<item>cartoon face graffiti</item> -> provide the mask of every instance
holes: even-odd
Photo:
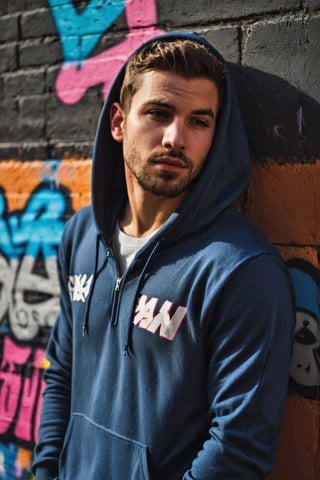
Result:
[[[296,301],[296,323],[294,333],[294,342],[290,373],[290,385],[296,390],[307,396],[318,397],[320,389],[320,330],[319,289],[318,270],[310,263],[302,259],[292,259],[287,262],[295,291]]]
[[[316,386],[319,382],[320,366],[320,333],[317,321],[312,314],[302,311],[297,311],[296,316],[296,323],[294,335],[294,340],[293,354],[290,372],[291,377],[299,384],[308,387]]]

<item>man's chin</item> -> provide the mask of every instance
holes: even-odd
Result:
[[[166,198],[176,198],[182,194],[183,193],[184,193],[187,188],[188,187],[182,187],[184,188],[179,187],[173,188],[175,187],[167,188],[154,187],[147,190],[148,191],[153,194],[157,196],[160,196]]]
[[[168,198],[177,198],[188,189],[193,180],[190,177],[187,172],[181,172],[169,171],[164,169],[156,172],[141,173],[140,176],[134,172],[132,172],[139,186],[145,191],[157,196]]]

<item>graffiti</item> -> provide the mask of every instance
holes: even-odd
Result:
[[[40,175],[41,183],[30,193],[24,208],[9,212],[7,203],[8,195],[0,189],[0,438],[8,442],[17,442],[18,445],[32,448],[36,440],[43,386],[42,373],[45,367],[44,351],[50,331],[59,311],[59,287],[56,261],[58,247],[66,219],[72,212],[69,206],[68,195],[64,187],[59,187],[57,173],[60,161],[48,161],[41,164]],[[16,458],[21,449],[17,450],[13,448],[14,443],[0,444],[0,478],[7,478],[3,472],[15,472],[11,478],[22,478],[29,467],[24,468],[21,462],[7,462],[11,454]]]
[[[320,321],[319,298],[319,274],[316,268],[309,263],[301,259],[293,259],[287,262],[294,286],[296,298],[296,319],[293,354],[291,365],[290,378],[291,386],[296,390],[307,396],[320,398]]]
[[[109,28],[116,19],[124,10],[124,0],[120,0],[111,2],[106,0],[91,0],[83,11],[79,12],[73,5],[72,0],[65,0],[62,5],[61,0],[48,0],[49,5],[59,32],[65,63],[76,62],[81,66],[81,62],[87,58],[100,39],[102,33]]]
[[[0,443],[0,479],[6,479],[25,480],[29,480],[34,477],[30,475],[30,471],[32,452],[13,443]]]
[[[65,0],[62,6],[60,0],[48,0],[51,11],[55,22],[62,46],[64,61],[56,79],[56,94],[64,104],[73,104],[78,102],[90,87],[101,84],[104,98],[106,97],[115,76],[122,66],[131,52],[148,39],[165,31],[155,27],[157,21],[157,17],[155,0],[120,0],[116,2],[110,2],[106,0],[91,0],[82,12],[78,12],[70,0]],[[105,32],[123,11],[125,12],[128,32],[124,40],[101,53],[88,58],[90,54]]]
[[[33,349],[29,346],[22,347],[17,345],[8,337],[2,337],[3,344],[1,349],[2,353],[0,367],[0,435],[4,438],[8,436],[21,441],[32,446],[36,440],[39,421],[39,409],[40,397],[43,387],[43,383],[41,374],[43,367],[44,350],[40,348]]]
[[[8,216],[4,193],[0,194],[0,322],[7,316],[7,322],[11,333],[18,341],[28,341],[36,338],[41,328],[51,328],[58,311],[58,296],[59,292],[56,263],[57,249],[64,226],[63,216],[66,210],[66,200],[62,192],[44,185],[33,192],[23,212],[15,212]]]

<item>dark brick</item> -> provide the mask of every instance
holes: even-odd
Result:
[[[30,141],[38,140],[39,141],[44,140],[44,136],[46,117],[45,115],[46,111],[46,96],[33,96],[31,97],[23,97],[19,100],[18,104],[19,110],[19,116],[17,128],[24,131],[24,138],[26,138]]]
[[[26,139],[30,141],[45,142],[45,127],[44,122],[40,120],[36,120],[31,122],[21,120],[19,116],[19,120],[16,126],[16,140],[25,141]]]
[[[45,140],[44,134],[45,128],[44,121],[45,123],[45,117],[40,118],[23,116],[16,105],[12,105],[4,102],[2,108],[4,117],[0,125],[0,138],[10,143],[29,142],[35,141],[40,142],[44,142]]]
[[[237,27],[227,27],[223,28],[217,28],[198,32],[202,35],[223,55],[225,59],[231,62],[238,63],[240,59],[240,55],[238,37],[238,31]]]
[[[39,8],[48,8],[47,0],[0,0],[0,15],[4,15],[12,13],[19,13],[22,11],[27,11]]]
[[[0,56],[1,60],[0,65],[0,73],[13,71],[17,69],[17,47],[15,43],[9,43],[11,44],[6,44],[0,45]]]
[[[2,76],[0,74],[0,101],[4,99],[4,81]]]
[[[179,26],[200,24],[205,25],[218,22],[222,20],[240,18],[245,18],[251,15],[259,15],[284,11],[289,11],[300,7],[300,0],[262,0],[251,2],[228,0],[219,0],[215,1],[209,0],[197,0],[195,8],[191,7],[190,3],[183,0],[167,0],[157,2],[158,19],[159,23],[171,28]]]
[[[47,143],[31,143],[25,142],[15,143],[5,142],[0,144],[0,161],[7,160],[43,160],[47,158],[46,154],[47,150]]]
[[[45,41],[27,41],[23,43],[20,47],[20,67],[30,67],[55,64],[62,61],[62,57],[61,48],[60,42],[56,39],[45,39]]]
[[[16,97],[22,95],[35,95],[44,93],[46,88],[45,83],[45,70],[40,70],[32,71],[20,71],[13,74],[3,74],[3,94],[5,98],[10,97]]]
[[[97,125],[98,118],[101,110],[102,102],[100,93],[93,88],[92,91],[86,93],[82,99],[77,104],[70,106],[65,105],[54,95],[50,95],[47,105],[47,138],[50,140],[66,142],[70,141],[79,142],[91,142],[94,137]]]
[[[291,20],[268,24],[260,23],[251,26],[251,32],[247,35],[246,44],[243,53],[243,64],[251,66],[264,72],[276,75],[286,80],[294,86],[316,100],[320,101],[320,86],[319,82],[320,62],[319,52],[320,46],[320,18],[315,17],[306,22],[302,20]]]
[[[55,83],[57,75],[60,70],[61,66],[60,65],[58,66],[48,67],[46,81],[46,91],[49,93],[55,92]]]
[[[14,100],[10,99],[5,99],[0,102],[0,142],[9,141],[16,141],[15,134],[16,130],[16,126],[18,119],[18,111],[17,104]]]
[[[320,50],[320,17],[311,19],[306,28],[306,41],[307,41],[301,54],[300,64],[301,68],[297,73],[299,76],[299,85],[302,85],[302,90],[307,94],[320,103],[320,84],[319,80],[320,70],[320,58],[319,54]],[[306,56],[307,61],[303,63],[303,56]],[[302,80],[305,76],[306,83]]]
[[[305,7],[314,10],[320,8],[320,0],[306,0],[305,3]]]
[[[46,96],[40,95],[33,95],[35,96],[21,97],[18,102],[19,109],[22,117],[30,117],[30,115],[37,117],[40,116],[45,116],[46,108]]]
[[[101,38],[99,42],[90,54],[93,56],[103,52],[108,49],[114,45],[119,44],[123,41],[125,40],[127,33],[126,26],[125,22],[123,27],[124,29],[125,30],[120,32],[115,29],[111,27]],[[117,25],[119,25],[119,17],[117,20]]]
[[[18,15],[7,15],[0,18],[0,42],[14,41],[18,41],[19,37],[18,19]]]
[[[12,160],[16,160],[18,157],[18,149],[16,145],[14,144],[8,143],[4,143],[6,142],[1,143],[1,136],[0,139],[0,161]]]
[[[34,38],[49,35],[57,35],[55,26],[50,10],[48,8],[32,12],[27,12],[26,14],[22,14],[21,21],[21,38],[23,39]]]
[[[53,143],[50,147],[50,158],[92,158],[93,139],[91,142],[76,142],[78,143],[72,142],[71,143],[63,142]]]

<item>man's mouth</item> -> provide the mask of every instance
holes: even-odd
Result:
[[[185,161],[179,158],[170,156],[163,156],[157,158],[153,160],[153,163],[157,164],[162,165],[169,168],[186,168],[187,166]]]
[[[188,168],[189,164],[188,159],[184,157],[184,155],[180,152],[163,152],[162,154],[156,155],[152,158],[151,157],[151,162],[167,170],[176,170]]]

